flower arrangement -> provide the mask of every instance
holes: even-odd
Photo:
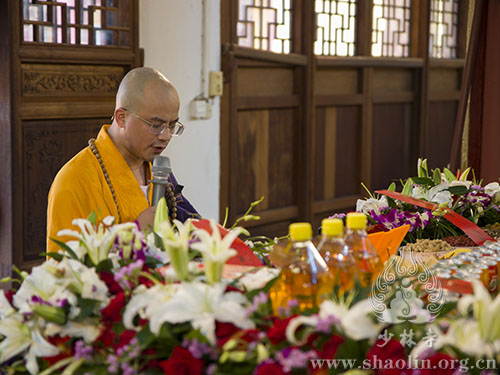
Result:
[[[210,222],[211,231],[197,228],[192,221],[170,223],[167,218],[165,202],[161,200],[152,233],[146,235],[133,223],[114,225],[111,217],[97,222],[95,215],[86,220],[74,220],[82,232],[62,232],[74,236],[76,240],[60,244],[61,250],[28,274],[22,272],[19,288],[6,292],[0,289],[0,374],[32,375],[177,374],[302,374],[347,373],[408,374],[450,374],[467,367],[470,374],[480,374],[482,370],[468,366],[464,359],[491,360],[481,368],[495,368],[500,360],[500,296],[493,300],[480,284],[475,284],[475,293],[447,307],[453,314],[442,313],[440,318],[431,323],[418,325],[410,322],[391,324],[376,321],[365,292],[360,290],[342,300],[326,300],[316,309],[301,312],[295,299],[274,316],[268,292],[277,275],[276,270],[264,267],[236,279],[225,279],[222,272],[225,263],[235,252],[233,245],[242,228],[233,228],[223,237],[214,221]],[[439,370],[427,370],[414,366],[414,361],[421,359],[440,365]],[[433,346],[426,344],[432,332]],[[194,261],[201,255],[203,262]]]
[[[462,231],[443,217],[446,209],[450,209],[474,223],[483,227],[500,221],[500,186],[498,182],[490,183],[483,187],[474,177],[471,181],[467,179],[471,171],[470,167],[462,173],[454,174],[445,167],[442,171],[438,168],[429,171],[426,159],[419,159],[417,168],[418,172],[417,176],[401,181],[403,195],[437,204],[439,208],[435,210],[430,210],[384,196],[376,196],[367,190],[370,197],[364,200],[358,200],[355,210],[367,214],[372,224],[371,232],[385,231],[408,224],[410,228],[404,242],[412,243],[419,239],[447,239],[455,244],[457,237],[463,238],[466,245],[474,245],[471,241],[467,241]],[[396,183],[392,183],[387,190],[396,191]]]

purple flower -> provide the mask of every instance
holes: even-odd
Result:
[[[323,333],[330,333],[331,327],[334,324],[339,324],[340,320],[334,316],[333,315],[329,315],[324,318],[325,319],[319,318],[317,323],[316,326],[316,330]]]
[[[203,342],[199,342],[196,338],[191,340],[187,339],[183,339],[182,346],[188,349],[193,356],[198,359],[200,359],[205,355],[209,355],[210,357],[213,353],[213,349]]]
[[[281,364],[285,372],[290,372],[294,368],[304,368],[308,366],[309,360],[313,358],[317,358],[317,354],[314,350],[310,350],[305,352],[299,349],[295,349],[285,348],[285,349],[277,353],[276,356],[277,361]]]
[[[75,360],[81,359],[82,358],[86,360],[91,360],[92,356],[93,350],[91,346],[85,346],[83,340],[80,340],[75,343]]]

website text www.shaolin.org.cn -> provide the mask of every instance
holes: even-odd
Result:
[[[457,359],[443,359],[436,362],[432,362],[428,359],[417,359],[409,356],[407,360],[401,359],[394,360],[385,358],[381,359],[375,356],[370,359],[366,359],[360,362],[356,359],[310,359],[312,369],[330,369],[349,370],[353,369],[374,370],[382,370],[397,369],[402,370],[406,369],[425,370],[446,370],[450,369],[457,370],[464,373],[472,369],[487,370],[497,370],[496,361],[492,359],[487,359],[471,360],[467,358]]]

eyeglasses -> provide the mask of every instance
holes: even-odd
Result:
[[[178,120],[170,122],[154,123],[145,119],[133,112],[127,110],[124,108],[122,108],[126,111],[131,114],[135,117],[141,120],[149,126],[150,133],[156,135],[160,135],[164,133],[167,128],[172,136],[178,136],[182,134],[184,130],[184,125]]]

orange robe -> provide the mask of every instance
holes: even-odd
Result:
[[[100,212],[101,218],[111,215],[115,217],[115,223],[118,223],[118,214],[116,206],[100,165],[90,147],[86,147],[63,166],[56,176],[49,192],[47,218],[47,252],[56,251],[60,248],[49,238],[55,238],[64,242],[72,239],[56,236],[61,229],[70,229],[79,230],[71,224],[74,218],[87,218],[92,211]],[[121,222],[135,221],[139,214],[150,206],[139,184],[126,161],[112,141],[107,132],[110,125],[103,125],[94,143],[101,157],[115,192],[121,216]],[[151,201],[152,189],[149,189],[149,201]],[[151,180],[151,164],[148,173]]]

